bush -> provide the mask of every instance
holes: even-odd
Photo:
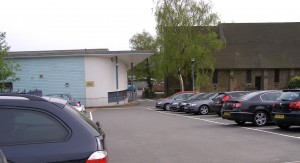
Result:
[[[152,91],[148,90],[150,89],[145,89],[142,94],[142,97],[145,98],[152,98],[156,97],[156,93]]]
[[[300,88],[300,76],[296,76],[292,78],[288,83],[288,88],[291,89]]]

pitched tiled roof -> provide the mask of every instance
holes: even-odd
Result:
[[[223,23],[218,26],[220,38],[225,39],[225,46],[219,53],[215,54],[216,61],[215,68],[218,69],[239,69],[262,68],[300,68],[300,22],[295,23]]]

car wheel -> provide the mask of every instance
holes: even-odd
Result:
[[[207,115],[209,111],[209,110],[208,106],[204,105],[202,105],[199,109],[199,113],[202,115]]]
[[[268,122],[268,115],[263,111],[259,111],[255,113],[253,119],[253,124],[257,126],[265,126]]]
[[[279,127],[284,130],[287,130],[290,126],[291,125],[283,124],[285,125],[281,124],[280,125],[276,125]]]
[[[245,121],[241,121],[235,120],[235,122],[239,125],[244,125],[245,123]]]
[[[170,103],[169,105],[168,103],[164,105],[163,110],[170,110]]]
[[[219,111],[217,111],[217,115],[221,117],[221,112]]]

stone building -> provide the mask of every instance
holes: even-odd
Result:
[[[220,39],[224,41],[224,46],[222,50],[216,54],[214,54],[216,60],[215,67],[215,71],[212,77],[212,83],[201,91],[222,91],[245,90],[259,90],[282,89],[287,88],[288,81],[294,76],[300,75],[300,22],[294,23],[220,23],[215,30],[218,32]]]

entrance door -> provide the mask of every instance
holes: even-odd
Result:
[[[258,89],[256,90],[261,90],[261,76],[256,76],[255,79],[255,87]]]

